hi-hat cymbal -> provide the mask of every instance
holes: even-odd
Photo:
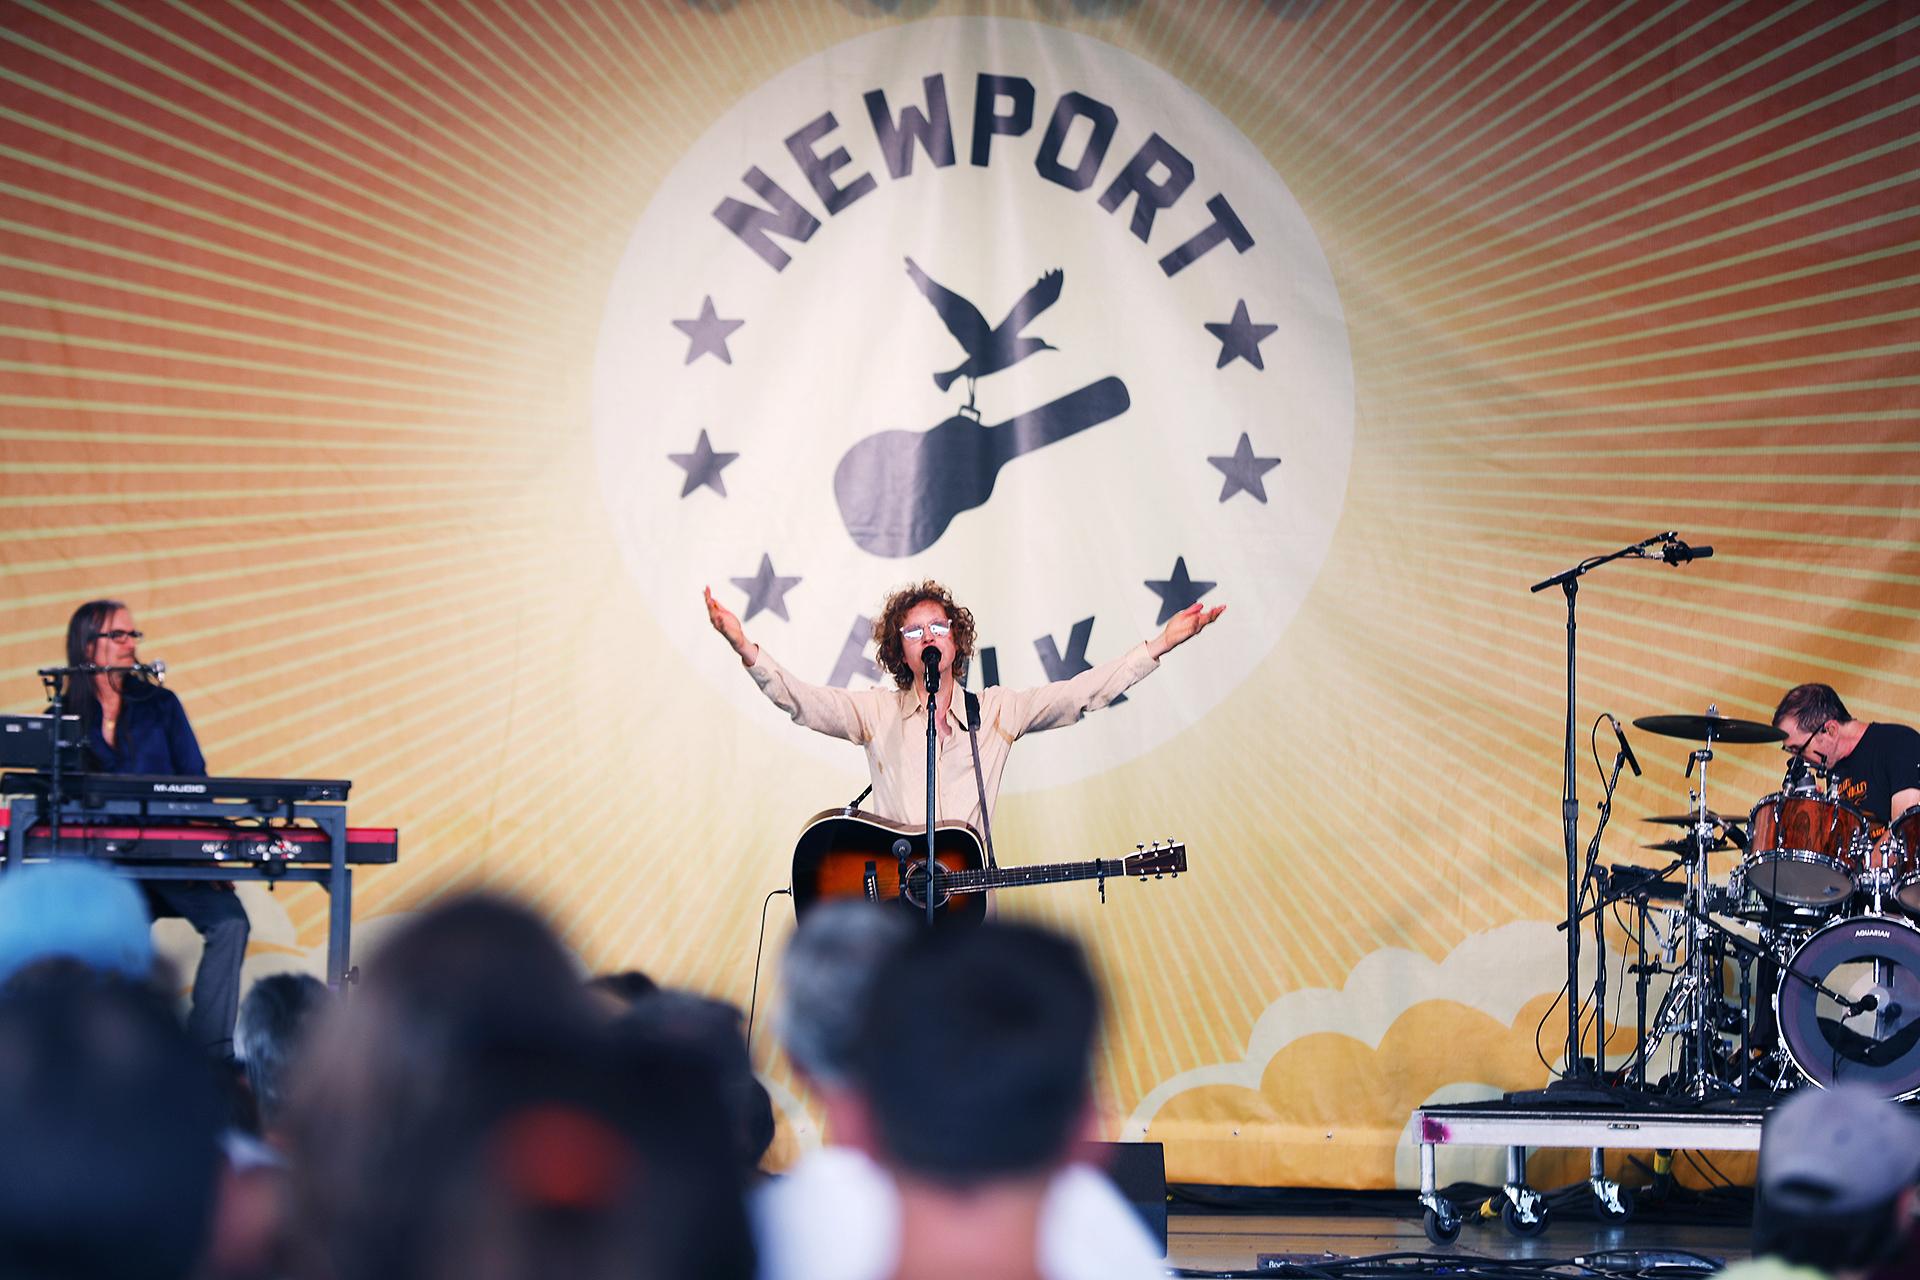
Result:
[[[1659,735],[1697,741],[1713,741],[1733,745],[1764,744],[1784,741],[1787,734],[1770,724],[1715,715],[1659,715],[1636,718],[1633,723],[1636,728]]]
[[[1695,821],[1695,815],[1691,813],[1672,815],[1658,815],[1645,817],[1640,820],[1647,823],[1691,827]],[[1741,818],[1727,818],[1708,809],[1705,816],[1710,825],[1725,827],[1743,825],[1746,820]]]

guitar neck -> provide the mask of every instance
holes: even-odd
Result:
[[[1120,878],[1126,875],[1124,859],[1096,859],[1085,862],[1030,865],[943,873],[938,882],[946,891],[958,893],[974,892],[1016,886],[1034,885],[1100,878]]]

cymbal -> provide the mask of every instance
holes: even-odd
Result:
[[[1713,741],[1734,745],[1771,743],[1785,741],[1786,733],[1769,724],[1714,715],[1660,715],[1636,718],[1633,723],[1636,728],[1659,735],[1697,741]]]
[[[1676,838],[1665,841],[1643,844],[1642,848],[1676,854],[1691,854],[1694,848],[1693,841],[1687,838]],[[1706,844],[1705,851],[1711,853],[1733,850],[1737,847],[1721,838],[1715,837]]]
[[[1659,815],[1644,817],[1640,821],[1656,824],[1690,827],[1695,823],[1695,815],[1691,813],[1672,815]],[[1726,827],[1744,825],[1746,819],[1736,817],[1728,818],[1708,809],[1705,820],[1711,825]]]

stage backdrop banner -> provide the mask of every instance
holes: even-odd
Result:
[[[0,3],[0,563],[4,705],[30,711],[74,605],[103,594],[128,601],[220,774],[352,777],[354,821],[402,829],[399,864],[357,877],[356,957],[413,910],[460,888],[509,893],[552,917],[588,969],[628,968],[747,1003],[765,895],[785,884],[799,826],[864,784],[860,751],[788,724],[706,624],[707,586],[799,678],[859,690],[877,683],[870,626],[890,587],[944,580],[980,620],[973,686],[1057,680],[1121,653],[1199,599],[1228,612],[1111,708],[1016,745],[993,834],[1008,864],[1110,858],[1171,837],[1190,851],[1179,879],[1008,889],[1000,907],[1086,940],[1110,1000],[1097,1083],[1105,1136],[1164,1141],[1174,1181],[1379,1187],[1412,1182],[1411,1109],[1543,1083],[1565,1040],[1561,819],[1566,599],[1527,586],[1582,559],[1669,529],[1716,554],[1683,569],[1633,560],[1600,569],[1579,591],[1582,841],[1599,791],[1585,736],[1596,716],[1707,711],[1765,720],[1788,685],[1826,680],[1867,720],[1920,719],[1915,668],[1920,20],[1900,3],[1534,3],[695,0]],[[254,972],[321,968],[327,909],[317,890],[246,888]],[[1688,743],[1635,735],[1647,776],[1622,782],[1602,861],[1653,861],[1639,817],[1686,806]],[[819,1115],[770,1040],[753,1047],[783,1119],[777,1160],[819,1139]],[[1780,783],[1778,753],[1720,748],[1709,801],[1740,813]],[[1608,1021],[1615,1061],[1631,1047],[1632,994],[1612,954]],[[1441,1175],[1496,1177],[1497,1162],[1451,1153]],[[765,927],[769,959],[793,930],[779,899]],[[780,987],[769,962],[760,982],[757,1032]]]

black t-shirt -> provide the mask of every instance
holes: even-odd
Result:
[[[1889,813],[1892,796],[1899,791],[1920,788],[1920,731],[1904,725],[1871,722],[1856,747],[1832,767],[1835,793],[1864,812],[1876,826],[1883,826],[1899,815]]]

